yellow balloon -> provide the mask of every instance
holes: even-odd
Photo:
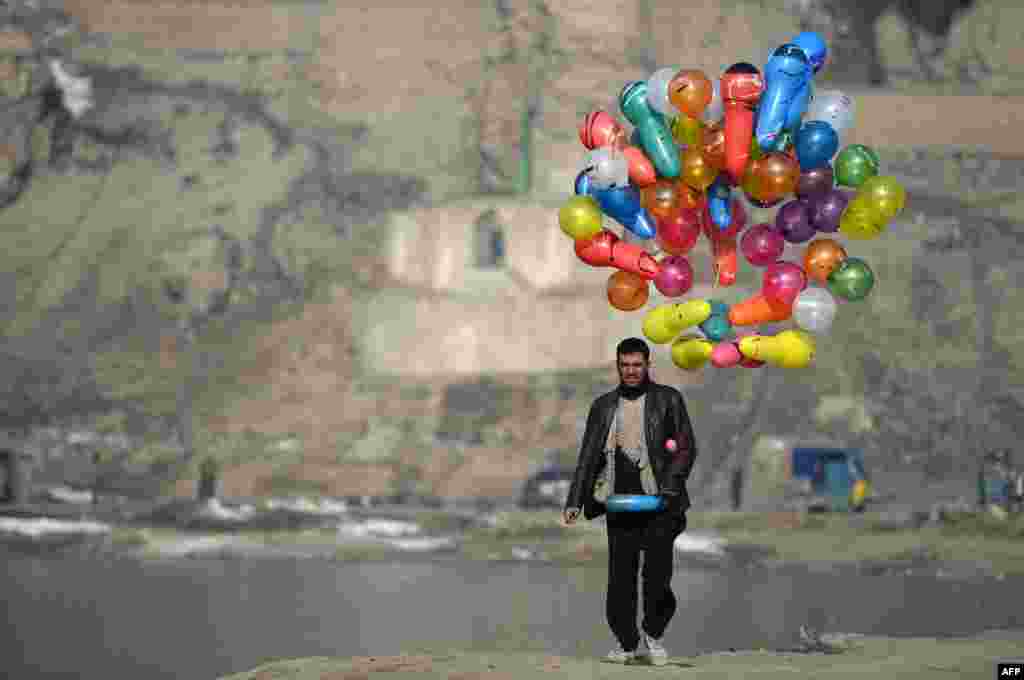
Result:
[[[695,326],[704,322],[710,317],[712,309],[708,300],[696,299],[669,305],[668,326],[678,334],[690,326]]]
[[[873,176],[865,181],[858,189],[857,198],[862,197],[883,220],[891,220],[904,210],[906,202],[906,190],[897,179],[891,176]]]
[[[703,123],[699,120],[691,117],[685,114],[681,114],[672,121],[672,133],[673,137],[677,143],[691,147],[699,147],[703,145]]]
[[[711,304],[705,300],[689,300],[682,303],[661,305],[652,310],[646,315],[643,325],[643,333],[648,339],[657,344],[666,344],[687,328],[701,323],[711,316]]]
[[[569,199],[562,207],[559,212],[559,223],[563,232],[574,240],[584,240],[592,238],[602,231],[602,213],[596,200],[589,196],[583,195],[576,195]]]
[[[809,333],[800,330],[790,329],[781,332],[774,336],[755,335],[742,338],[739,343],[739,349],[745,358],[763,361],[784,368],[804,368],[810,365],[815,353],[815,341]]]
[[[885,229],[887,225],[876,221],[859,217],[849,216],[845,216],[841,218],[839,230],[842,234],[853,240],[870,240],[878,237]]]
[[[710,359],[714,343],[706,339],[690,336],[680,338],[674,342],[671,348],[671,357],[674,364],[684,370],[695,370],[700,368]]]
[[[678,335],[678,331],[674,330],[670,323],[671,305],[662,305],[648,312],[643,323],[642,332],[652,342],[656,344],[666,344]]]
[[[681,168],[680,177],[686,185],[698,191],[705,191],[714,181],[718,174],[718,170],[709,162],[700,148],[690,147],[681,154]]]
[[[852,239],[865,240],[876,238],[886,229],[887,221],[876,210],[866,197],[858,194],[847,206],[840,219],[840,232]]]
[[[756,160],[764,157],[765,155],[758,142],[756,136],[754,136],[751,141],[750,152],[749,160]]]
[[[851,505],[855,508],[859,508],[864,505],[869,490],[867,480],[860,479],[855,482],[851,491],[850,497]]]

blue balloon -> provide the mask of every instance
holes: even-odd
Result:
[[[730,225],[732,220],[731,209],[731,187],[726,173],[720,173],[713,183],[709,187],[707,192],[709,212],[713,221],[720,230],[726,230]]]
[[[831,125],[824,121],[808,121],[797,132],[794,145],[798,161],[802,171],[806,171],[825,166],[837,152],[839,145],[838,135]]]
[[[796,94],[790,104],[785,121],[784,128],[794,134],[800,127],[804,113],[805,113],[813,95],[813,81],[808,81],[805,87],[801,88]],[[774,149],[781,152],[784,149]]]
[[[708,339],[713,342],[720,342],[733,336],[733,328],[729,320],[727,314],[714,314],[700,324],[699,328]]]
[[[790,43],[798,46],[805,52],[814,73],[818,73],[826,61],[828,53],[827,44],[823,37],[819,33],[807,31],[809,32],[802,32],[792,39]]]
[[[598,189],[590,188],[589,194],[596,199],[603,213],[615,220],[639,238],[644,240],[652,238],[656,235],[656,221],[641,204],[641,198],[639,190],[630,184],[624,187],[617,187],[606,189]]]
[[[806,86],[812,76],[811,67],[804,49],[792,44],[786,44],[777,48],[772,54],[764,68],[765,89],[759,104],[755,134],[759,146],[763,149],[775,149],[778,137],[786,124],[793,101]]]
[[[650,495],[639,495],[615,494],[608,497],[606,503],[606,510],[609,512],[648,512],[662,510],[664,501],[660,496]]]
[[[630,135],[629,144],[638,148],[643,148],[642,144],[640,131],[638,127],[634,127]],[[671,133],[672,125],[672,121],[668,119],[658,111],[651,109],[652,116],[657,120]]]
[[[680,158],[677,147],[665,118],[652,108],[647,101],[647,81],[634,81],[627,84],[619,95],[619,107],[624,116],[634,125],[639,135],[640,146],[651,161],[659,175],[666,178],[677,178],[680,173]]]
[[[710,300],[709,305],[711,308],[711,316],[728,316],[729,307],[727,304],[717,300]]]
[[[575,179],[574,188],[576,195],[590,195],[592,186],[591,178],[588,172],[585,170],[579,173]]]

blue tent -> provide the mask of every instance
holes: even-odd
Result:
[[[828,499],[833,510],[849,510],[856,483],[862,481],[867,482],[862,453],[858,450],[835,448],[803,447],[793,447],[791,467],[793,479],[810,480],[813,493],[824,496]]]

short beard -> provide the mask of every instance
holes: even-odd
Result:
[[[620,384],[619,388],[621,396],[622,396],[628,399],[634,399],[645,394],[650,384],[650,378],[649,374],[645,374],[641,382],[635,386],[630,386],[624,383],[620,377]]]

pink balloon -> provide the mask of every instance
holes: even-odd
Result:
[[[685,294],[693,286],[694,274],[691,264],[685,256],[669,255],[660,261],[660,271],[654,279],[654,283],[657,290],[667,297],[677,297]]]
[[[675,452],[678,447],[677,443],[675,439],[668,439],[665,444],[665,449],[670,452]]]
[[[763,278],[762,293],[766,296],[787,304],[793,303],[799,294],[807,286],[807,276],[803,269],[794,263],[780,261],[769,266],[765,271]]]
[[[786,245],[785,239],[782,233],[772,225],[765,223],[761,223],[751,227],[741,238],[740,247],[743,254],[749,263],[755,266],[765,266],[775,263],[783,253]]]
[[[720,368],[732,367],[738,365],[743,358],[736,344],[731,341],[718,342],[713,348],[710,359],[713,365]]]

